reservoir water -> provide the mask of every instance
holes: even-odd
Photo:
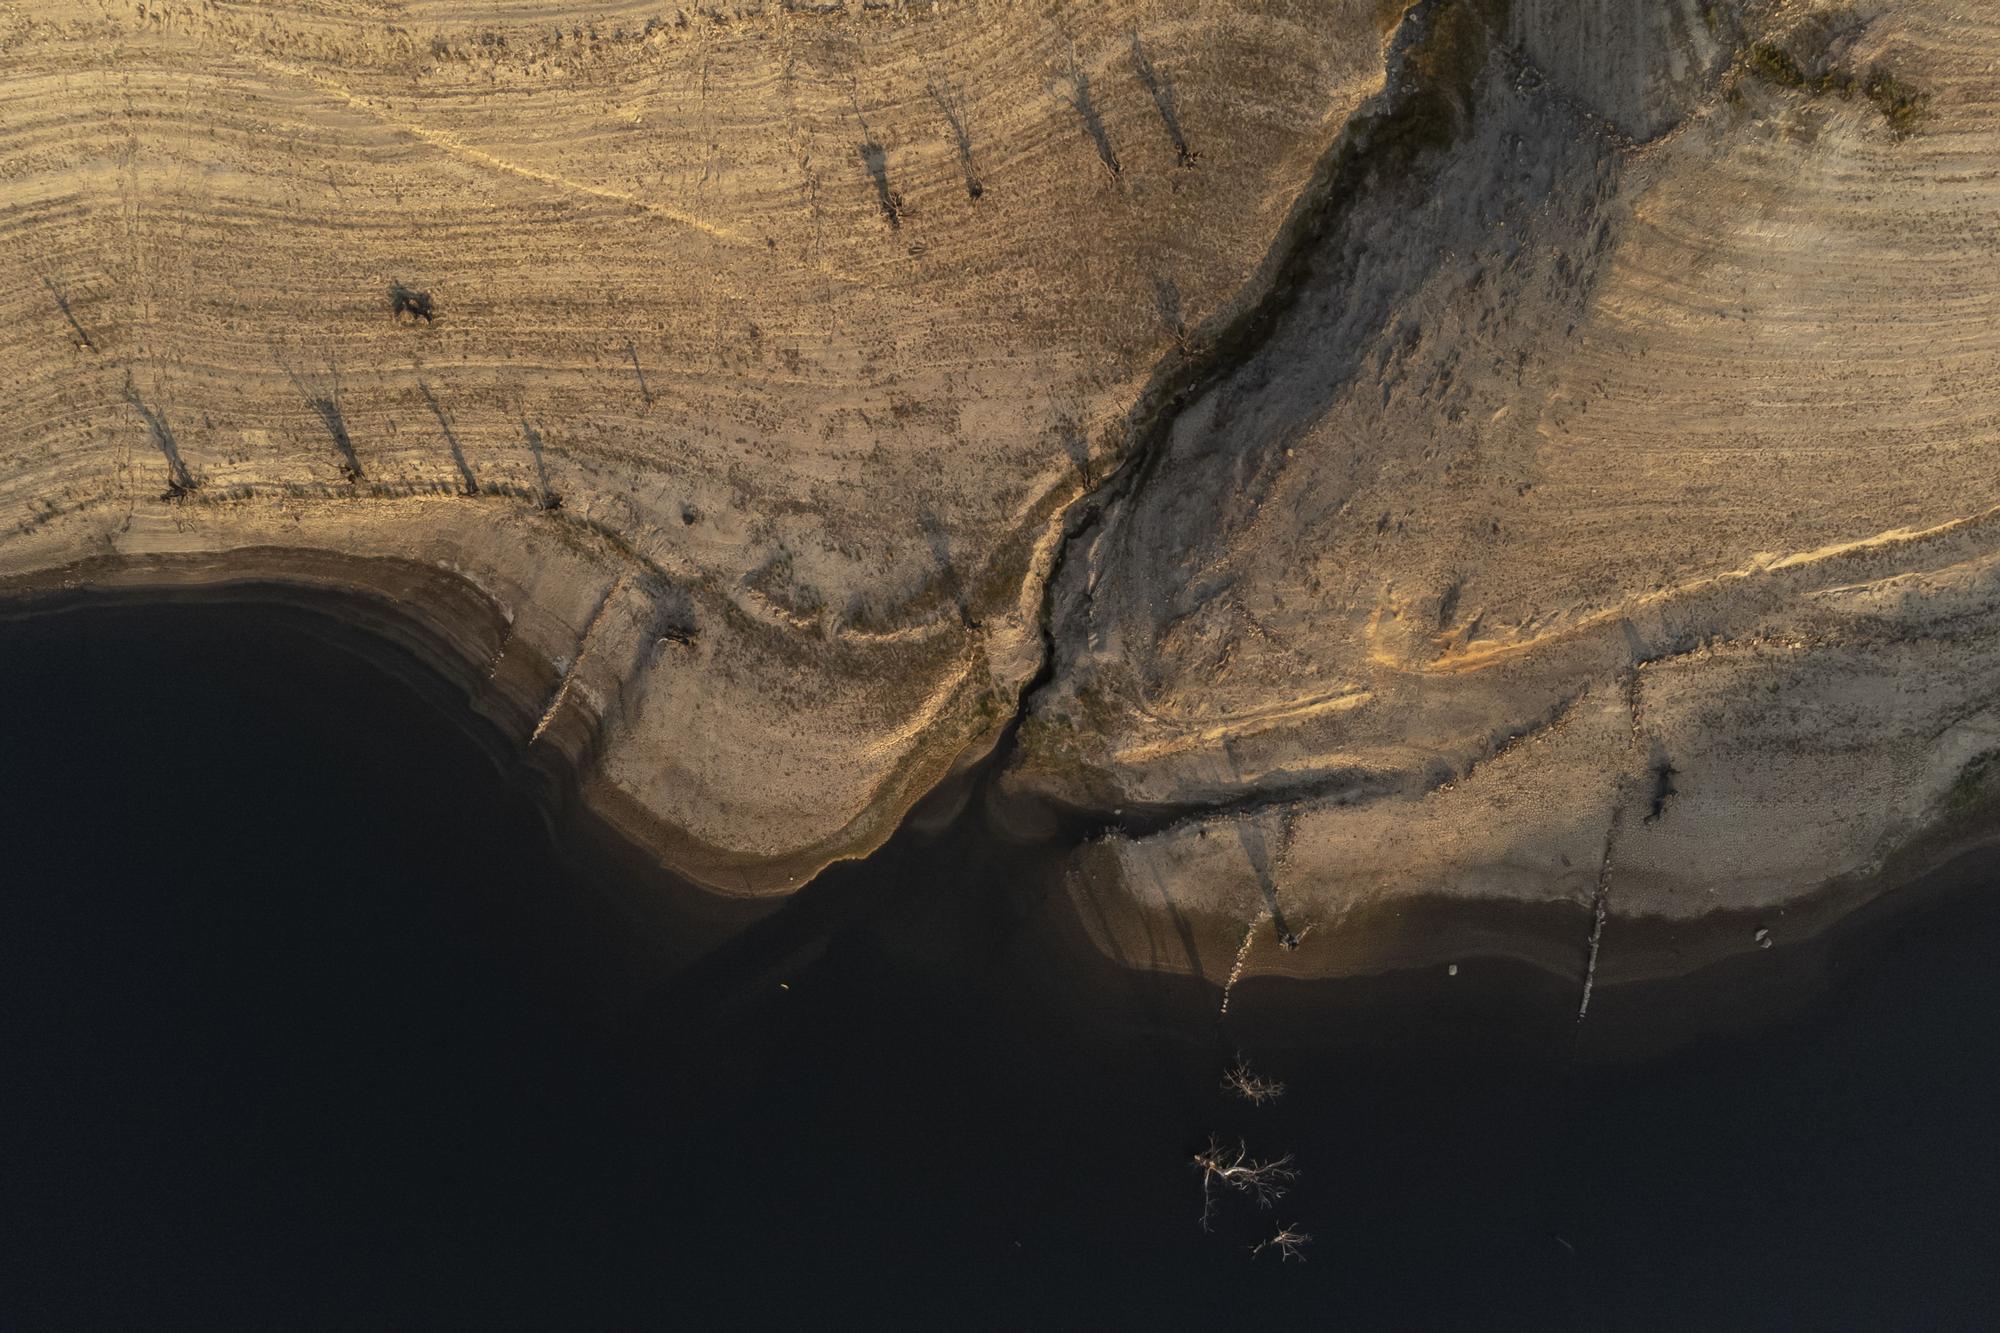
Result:
[[[670,885],[583,843],[536,790],[514,744],[484,734],[442,681],[310,610],[249,601],[99,606],[0,622],[0,1083],[0,1328],[1479,1328],[1567,1329],[1989,1328],[2000,1313],[2000,864],[1965,857],[1911,903],[1811,945],[1810,984],[1786,980],[1783,948],[1669,984],[1608,991],[1592,1009],[1607,1031],[1675,1035],[1577,1041],[1574,981],[1494,959],[1339,983],[1246,985],[1223,1035],[1208,987],[1082,965],[1044,930],[1062,849],[1007,845],[969,815],[833,872],[730,943],[677,939]],[[1297,1161],[1298,1182],[1270,1211],[1228,1196],[1205,1233],[1193,1154],[1210,1136]],[[1218,1085],[1239,1043],[1286,1094],[1252,1107]],[[1251,1247],[1281,1223],[1313,1236],[1299,1263]],[[1695,1010],[1727,1013],[1723,1026],[1674,1022]]]

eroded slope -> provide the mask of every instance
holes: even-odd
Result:
[[[1404,167],[1333,203],[1302,280],[1270,327],[1171,417],[1145,468],[1070,548],[1054,603],[1055,680],[1035,698],[1016,783],[1113,818],[1117,859],[1132,893],[1240,935],[1243,922],[1290,922],[1255,936],[1271,944],[1372,901],[1447,896],[1601,905],[1614,913],[1684,917],[1787,903],[1837,877],[1866,873],[1971,791],[2000,738],[2000,472],[1993,407],[2000,384],[1994,161],[2000,161],[2000,17],[1968,5],[1475,4],[1421,6],[1389,88],[1350,128],[1351,153]],[[1596,35],[1587,53],[1558,39],[1565,23]]]
[[[1383,5],[1135,0],[1110,4],[757,3],[723,6],[406,3],[46,3],[0,17],[0,356],[14,389],[0,403],[0,572],[16,583],[95,577],[178,553],[235,554],[244,572],[279,577],[299,551],[361,557],[346,577],[367,586],[371,559],[414,560],[470,579],[514,621],[494,676],[536,685],[534,741],[590,749],[598,801],[701,879],[735,891],[780,888],[879,838],[957,756],[994,731],[1039,661],[1039,584],[1062,507],[1095,479],[1142,378],[1175,338],[1235,297],[1340,123],[1382,79]]]

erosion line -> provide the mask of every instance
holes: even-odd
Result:
[[[1071,555],[1088,547],[1113,510],[1146,486],[1163,459],[1174,423],[1188,405],[1238,370],[1267,345],[1308,284],[1319,252],[1339,238],[1340,229],[1383,172],[1402,179],[1424,154],[1406,122],[1427,112],[1420,102],[1427,89],[1409,56],[1428,36],[1431,19],[1443,0],[1419,0],[1409,7],[1390,43],[1384,87],[1355,112],[1316,164],[1262,263],[1234,300],[1161,361],[1125,418],[1122,458],[1098,486],[1086,490],[1064,512],[1062,534],[1043,585],[1041,612],[1042,668],[1020,693],[1016,723],[1030,712],[1034,697],[1056,677],[1059,657],[1055,623]]]

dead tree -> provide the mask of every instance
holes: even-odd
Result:
[[[1202,1173],[1203,1203],[1201,1223],[1205,1231],[1210,1229],[1218,1190],[1230,1190],[1253,1197],[1260,1207],[1268,1208],[1285,1194],[1298,1175],[1291,1153],[1266,1162],[1249,1157],[1246,1146],[1241,1140],[1235,1150],[1223,1148],[1217,1136],[1212,1135],[1206,1148],[1193,1156],[1192,1162]]]
[[[1279,1255],[1281,1262],[1295,1260],[1306,1262],[1302,1250],[1313,1241],[1311,1235],[1298,1230],[1296,1226],[1287,1225],[1279,1228],[1274,1235],[1251,1247],[1253,1259],[1267,1249],[1275,1249]]]
[[[969,198],[976,201],[982,197],[984,188],[973,162],[972,143],[962,98],[946,74],[926,85],[926,93],[945,119],[951,131]]]
[[[1258,1076],[1250,1068],[1246,1059],[1239,1053],[1236,1063],[1223,1075],[1222,1087],[1255,1105],[1262,1105],[1283,1096],[1286,1086],[1283,1082]]]

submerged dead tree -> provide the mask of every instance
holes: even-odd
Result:
[[[1260,1105],[1276,1100],[1284,1094],[1286,1087],[1284,1082],[1256,1075],[1251,1069],[1246,1059],[1239,1053],[1236,1063],[1223,1075],[1222,1086],[1253,1105]]]
[[[1219,1191],[1232,1191],[1252,1197],[1260,1206],[1267,1208],[1284,1195],[1298,1176],[1291,1153],[1272,1160],[1252,1159],[1242,1141],[1233,1149],[1224,1147],[1217,1136],[1212,1135],[1206,1148],[1194,1154],[1192,1161],[1202,1174],[1203,1206],[1200,1222],[1204,1230],[1210,1230]]]
[[[1270,1237],[1251,1247],[1253,1259],[1268,1249],[1275,1249],[1279,1255],[1281,1262],[1295,1259],[1304,1263],[1303,1248],[1311,1243],[1313,1237],[1290,1224],[1281,1227]]]

